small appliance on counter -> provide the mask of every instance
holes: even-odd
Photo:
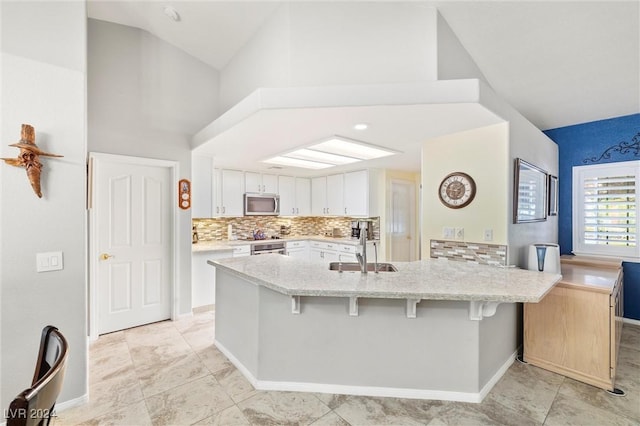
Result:
[[[559,245],[546,243],[542,243],[540,244],[534,244],[529,246],[529,249],[527,261],[527,270],[536,270],[542,272],[554,273],[561,274],[560,258]]]
[[[360,233],[359,222],[357,221],[352,221],[351,224],[351,237],[354,238],[358,238],[360,237]]]

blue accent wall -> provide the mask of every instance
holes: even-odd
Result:
[[[610,147],[617,145],[621,142],[633,143],[632,138],[640,132],[640,114],[631,115],[548,130],[543,132],[557,144],[559,148],[559,203],[558,226],[559,231],[558,240],[562,254],[572,253],[572,167],[585,165],[584,159],[598,158]],[[625,317],[640,320],[640,263],[624,262],[624,303]],[[618,152],[612,152],[610,158],[588,163],[593,164],[640,160],[640,156],[635,156],[633,151],[624,155]]]

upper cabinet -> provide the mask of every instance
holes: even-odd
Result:
[[[253,172],[245,172],[245,191],[255,193],[265,193],[274,194],[278,193],[278,176],[271,174],[265,174]]]
[[[313,178],[311,184],[311,213],[315,216],[337,216],[344,215],[344,181],[343,174],[337,174],[321,177]]]
[[[220,173],[220,195],[219,200],[220,212],[220,216],[233,216],[231,217],[244,216],[243,200],[245,191],[245,185],[243,172],[235,170],[226,170],[222,169]]]
[[[285,216],[336,216],[365,217],[378,216],[379,212],[376,206],[377,194],[383,187],[377,184],[377,170],[362,170],[312,178],[275,175],[214,168],[214,160],[210,157],[194,155],[192,161],[192,217],[197,218],[222,217],[239,217],[244,215],[244,203],[243,194],[247,192],[280,194],[280,215]]]
[[[311,214],[311,181],[307,178],[299,178],[288,176],[278,176],[278,185],[280,200],[280,215],[285,216],[307,216]]]
[[[337,216],[344,215],[344,174],[328,175],[327,178],[327,215]]]
[[[377,172],[373,170],[361,170],[346,173],[313,178],[311,191],[312,197],[311,213],[315,216],[343,216],[368,217],[380,215],[376,206],[377,194],[380,189],[377,185]]]
[[[360,171],[344,173],[344,214],[348,216],[369,216],[369,195],[370,191],[369,182],[369,174],[367,170],[362,170]]]

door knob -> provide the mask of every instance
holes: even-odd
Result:
[[[114,257],[115,256],[106,253],[102,253],[100,256],[100,259],[103,260],[107,260],[112,257]]]

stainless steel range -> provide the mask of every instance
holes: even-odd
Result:
[[[272,242],[274,243],[254,244],[251,245],[251,255],[255,255],[271,253],[275,253],[285,255],[286,253],[286,246],[285,242]]]

